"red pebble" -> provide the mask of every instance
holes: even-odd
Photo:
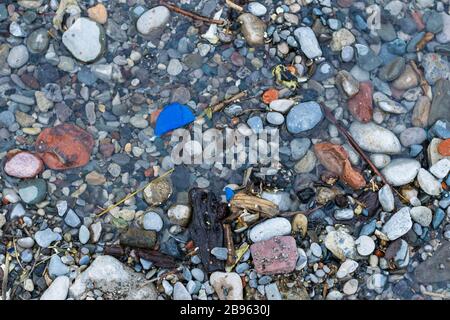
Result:
[[[258,274],[273,274],[290,273],[295,269],[298,255],[295,239],[290,236],[279,236],[271,239],[254,243],[250,248],[253,259],[253,263]]]
[[[363,123],[367,123],[371,121],[373,113],[372,88],[371,82],[361,82],[360,85],[360,89],[358,93],[353,97],[348,100],[348,108],[353,117],[359,121]]]

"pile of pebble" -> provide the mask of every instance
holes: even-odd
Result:
[[[337,0],[288,0],[234,1],[244,9],[240,12],[217,0],[184,0],[177,4],[185,10],[228,21],[225,27],[194,21],[161,5],[153,7],[145,0],[21,0],[0,2],[0,156],[2,160],[0,186],[0,281],[7,280],[5,299],[173,299],[177,300],[246,299],[446,299],[449,295],[450,265],[450,61],[450,8],[448,0],[391,0],[381,6],[369,1]],[[276,204],[282,214],[232,234],[236,249],[248,244],[233,269],[207,273],[198,254],[191,250],[189,190],[194,187],[209,189],[225,201],[224,187],[235,188],[242,183],[246,167],[232,168],[228,164],[175,165],[170,155],[174,146],[169,136],[155,137],[154,124],[161,108],[174,101],[186,105],[199,115],[205,108],[245,90],[249,98],[229,105],[209,119],[196,120],[205,129],[230,127],[249,134],[268,127],[280,130],[281,169],[273,177],[266,176],[259,196]],[[119,259],[103,254],[106,247],[118,243],[123,230],[130,227],[156,232],[160,252],[180,261],[177,272],[156,266],[152,262],[130,255]],[[73,160],[48,155],[36,143],[46,131],[65,123],[73,124],[94,138],[92,148],[81,149],[80,158],[87,157],[84,165],[71,165]],[[335,126],[326,120],[321,106],[327,107],[386,179],[377,176]],[[148,184],[149,180],[173,169],[168,185],[148,187],[99,218],[98,213]],[[288,68],[295,81],[288,83],[279,80],[273,70],[280,65]],[[225,244],[210,251],[218,260],[228,260]],[[264,92],[276,88],[276,98],[266,101],[260,98]],[[338,161],[328,161],[330,154],[342,160],[346,175]]]

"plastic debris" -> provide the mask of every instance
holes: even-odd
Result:
[[[169,132],[182,127],[193,122],[196,119],[192,111],[188,106],[180,104],[175,102],[168,105],[162,110],[156,122],[155,133],[157,136],[161,136]]]

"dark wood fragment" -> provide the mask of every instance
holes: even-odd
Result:
[[[193,212],[193,217],[189,227],[190,233],[195,244],[199,249],[199,255],[203,265],[208,272],[212,272],[220,270],[224,270],[224,262],[215,258],[210,252],[215,247],[223,247],[224,239],[224,231],[221,223],[226,214],[227,206],[219,201],[214,194],[204,189],[194,188],[189,193],[189,197]]]

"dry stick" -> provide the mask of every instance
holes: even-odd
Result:
[[[421,89],[422,89],[424,95],[432,99],[430,87],[423,74],[415,62],[416,61],[411,60],[410,64],[413,69],[419,77]]]
[[[184,10],[173,4],[167,2],[163,0],[161,0],[160,3],[161,5],[165,6],[175,12],[193,19],[194,20],[196,20],[211,24],[223,25],[226,22],[223,20],[217,20],[202,16],[192,12]]]
[[[158,180],[162,179],[171,174],[174,170],[175,169],[171,169],[166,172],[160,176],[154,179],[147,184],[143,187],[131,193],[125,197],[121,200],[105,209],[96,216],[98,218],[109,212],[112,209],[118,206],[142,191],[153,183],[158,181]]]
[[[241,6],[236,4],[230,0],[227,0],[225,1],[226,3],[230,8],[235,10],[239,12],[241,12],[245,9]]]
[[[246,96],[247,92],[245,91],[243,91],[223,101],[212,106],[211,105],[212,111],[213,113],[221,111],[225,106],[238,100]]]
[[[227,265],[229,266],[233,266],[236,262],[236,257],[232,234],[231,226],[228,224],[223,224],[224,234],[226,245],[228,250],[227,259]]]

